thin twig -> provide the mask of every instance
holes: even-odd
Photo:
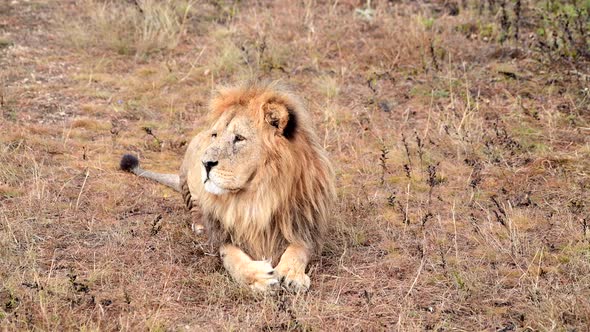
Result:
[[[404,300],[409,296],[418,280],[424,265],[425,261],[425,255],[423,255],[422,259],[415,278],[414,279],[407,293],[404,298]]]
[[[86,172],[84,180],[78,196],[77,198],[75,210],[77,211],[79,207],[79,203],[81,198],[82,193],[86,183],[89,176],[89,171],[90,170],[86,169]]]
[[[456,258],[456,259],[457,264],[459,260],[458,256],[458,252],[457,233],[456,223],[455,210],[455,201],[453,201],[452,213],[452,217],[454,230],[454,242]]]

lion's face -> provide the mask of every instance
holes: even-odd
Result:
[[[212,194],[221,195],[228,193],[234,193],[246,188],[253,178],[257,169],[261,166],[263,152],[259,135],[253,122],[249,117],[231,112],[227,112],[220,117],[212,127],[207,138],[209,143],[201,157],[201,177],[206,191]]]

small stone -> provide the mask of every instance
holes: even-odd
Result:
[[[391,109],[389,103],[386,101],[380,101],[378,104],[379,108],[383,111],[388,113],[389,111],[390,113]]]

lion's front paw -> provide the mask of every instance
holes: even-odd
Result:
[[[295,292],[304,292],[308,290],[310,286],[310,277],[305,274],[303,270],[299,271],[294,270],[289,268],[283,268],[277,267],[277,272],[282,284],[287,290]]]
[[[246,275],[246,279],[250,287],[253,291],[260,292],[272,292],[279,283],[276,273],[269,261],[253,261],[248,264]]]

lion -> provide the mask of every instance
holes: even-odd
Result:
[[[217,248],[224,267],[235,281],[256,291],[271,291],[282,285],[287,289],[298,292],[309,290],[310,279],[305,270],[313,255],[320,253],[328,224],[329,211],[335,199],[334,172],[326,152],[319,142],[310,115],[298,97],[276,83],[251,83],[239,86],[219,88],[210,101],[209,127],[195,136],[187,148],[179,174],[160,174],[141,169],[137,158],[131,155],[124,155],[120,165],[122,169],[164,184],[180,192],[188,208],[199,207],[202,213],[205,230],[210,242]]]

